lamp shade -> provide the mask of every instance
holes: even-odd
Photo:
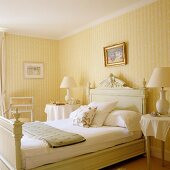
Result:
[[[71,88],[76,86],[76,82],[75,81],[72,77],[66,76],[65,76],[62,81],[60,85],[60,88]]]
[[[170,67],[158,67],[154,69],[152,73],[151,77],[147,85],[147,87],[170,87]]]

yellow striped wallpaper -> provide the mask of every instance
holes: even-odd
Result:
[[[50,102],[50,100],[57,100],[59,95],[58,82],[58,54],[58,41],[43,39],[34,38],[30,37],[7,34],[6,37],[6,49],[7,47],[6,56],[7,68],[6,93],[7,95],[6,102],[8,106],[9,96],[34,96],[34,114],[36,120],[45,120],[46,116],[44,112],[45,104]],[[43,63],[44,69],[44,79],[25,79],[23,69],[24,62]]]
[[[59,70],[60,70],[59,79],[61,80],[64,75],[72,75],[79,84],[77,91],[73,90],[74,97],[80,99],[82,103],[86,103],[86,99],[85,94],[86,94],[85,87],[88,81],[97,83],[105,78],[111,73],[127,82],[130,87],[141,87],[143,79],[144,77],[148,82],[153,69],[158,66],[170,66],[170,0],[159,0],[151,4],[118,17],[112,19],[96,26],[90,28],[77,34],[59,41],[59,53],[60,65]],[[114,44],[120,42],[127,42],[127,52],[128,64],[124,66],[110,67],[105,67],[104,62],[103,47]],[[149,89],[148,110],[150,112],[155,110],[155,103],[159,96],[159,89]],[[167,146],[170,151],[170,138],[167,138]],[[168,88],[167,98],[170,102],[170,93]],[[159,146],[159,142],[154,140],[154,145]],[[65,94],[62,92],[60,97],[63,98]],[[64,67],[60,64],[65,64]]]
[[[169,51],[170,43],[170,32],[169,34],[170,26],[170,0],[159,0],[159,1],[128,13],[128,14],[123,15],[81,32],[77,34],[59,41],[59,53],[60,63],[63,63],[65,66],[60,65],[60,81],[64,75],[71,74],[78,81],[79,85],[84,87],[88,81],[95,82],[97,83],[107,76],[111,73],[121,78],[127,82],[131,87],[141,87],[144,78],[148,81],[154,67],[159,66],[170,66],[170,55]],[[103,47],[114,44],[120,42],[127,42],[127,52],[128,64],[124,66],[110,67],[104,67],[104,62]],[[151,89],[152,97],[150,97],[149,108],[150,111],[154,110],[155,100],[159,94]],[[84,98],[77,93],[76,96],[81,99],[82,102],[86,102]],[[81,95],[84,91],[80,87]]]
[[[114,18],[96,26],[94,26],[81,32],[58,41],[7,34],[6,40],[7,46],[7,102],[10,95],[11,96],[19,95],[22,96],[34,96],[35,100],[35,118],[38,120],[45,120],[46,116],[44,112],[45,104],[52,100],[58,100],[63,101],[66,91],[67,90],[58,88],[64,75],[69,75],[74,77],[78,85],[78,87],[71,90],[73,97],[81,100],[81,103],[87,103],[86,92],[86,87],[88,82],[97,84],[111,73],[121,78],[131,87],[141,87],[143,79],[144,77],[148,81],[154,67],[161,66],[170,66],[170,0],[158,0],[158,1],[123,15]],[[127,65],[114,67],[113,66],[107,67],[104,66],[104,62],[103,47],[114,44],[120,42],[127,42],[127,57],[128,61]],[[23,62],[44,62],[44,79],[23,79]],[[159,95],[159,89],[151,89],[149,94],[148,105],[148,111],[152,111],[155,110],[155,103]],[[170,151],[170,138],[167,138],[168,144],[166,147]],[[170,102],[170,92],[168,89],[167,97]],[[155,146],[159,145],[158,141],[153,141]]]

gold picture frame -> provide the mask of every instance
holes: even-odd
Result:
[[[123,43],[115,44],[110,46],[104,47],[104,57],[105,67],[108,66],[112,66],[125,65],[126,63],[126,55],[125,46],[126,46],[125,42],[121,42]]]

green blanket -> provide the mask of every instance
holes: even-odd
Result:
[[[46,124],[42,122],[29,122],[31,123],[27,123],[23,124],[23,132],[36,138],[39,139],[45,140],[49,145],[49,146],[53,148],[58,147],[74,144],[85,141],[86,139],[83,137],[81,135],[68,132],[55,128]]]

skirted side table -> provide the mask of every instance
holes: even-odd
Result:
[[[155,117],[149,114],[145,114],[147,115],[143,115],[140,122],[142,131],[146,139],[146,143],[147,159],[147,169],[149,170],[151,169],[150,158],[150,137],[152,136],[156,138],[157,139],[161,140],[161,144],[162,158],[162,166],[164,166],[164,146],[166,139],[167,134],[170,127],[170,117],[166,116],[161,116]]]

